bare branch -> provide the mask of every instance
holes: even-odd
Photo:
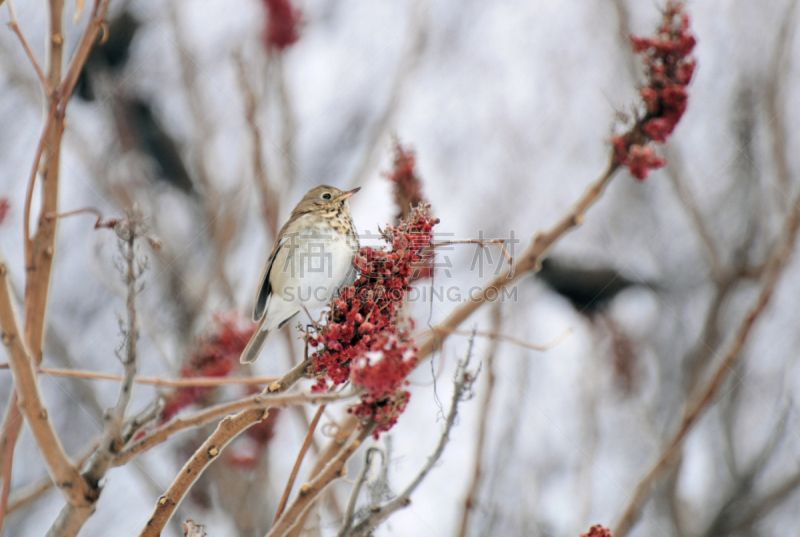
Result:
[[[6,263],[0,258],[0,326],[3,332],[2,340],[8,351],[19,408],[26,418],[51,476],[58,486],[69,503],[73,505],[82,505],[91,500],[94,494],[67,455],[50,419],[48,411],[43,401],[33,360],[29,355],[18,327],[18,320],[12,303]],[[14,437],[10,435],[9,440]]]
[[[382,457],[382,468],[388,466],[386,458],[381,450],[376,447],[371,447],[366,452],[362,469],[357,478],[346,507],[345,513],[341,527],[336,537],[346,537],[351,529],[353,522],[358,498],[362,487],[367,478],[367,474],[371,466],[371,458],[373,453],[380,453]]]
[[[797,2],[791,0],[777,35],[777,41],[769,69],[765,89],[765,101],[772,140],[772,154],[776,169],[777,180],[783,192],[790,190],[791,171],[788,162],[788,132],[784,109],[787,104],[780,101],[786,98],[786,89],[788,77],[791,45],[796,28]]]
[[[205,387],[214,387],[226,385],[268,385],[277,381],[280,377],[195,377],[172,379],[166,379],[158,377],[135,377],[134,383],[169,388]],[[39,374],[72,378],[78,378],[98,380],[120,381],[124,378],[119,375],[89,371],[52,368],[37,368]],[[9,369],[10,365],[6,363],[0,363],[0,370]]]
[[[47,76],[36,68],[49,101],[48,112],[37,147],[28,183],[23,217],[25,261],[26,269],[24,343],[20,340],[18,344],[26,345],[26,352],[33,361],[32,368],[42,362],[42,340],[52,264],[55,252],[56,219],[48,219],[43,216],[57,211],[61,138],[64,130],[65,109],[75,83],[104,20],[109,0],[96,0],[91,19],[68,71],[67,79],[62,81],[63,47],[63,0],[49,0],[49,26],[47,34]],[[37,176],[41,172],[43,176],[42,201],[35,236],[31,237],[29,227],[34,188]],[[8,421],[3,427],[3,442],[18,437],[21,420]],[[71,489],[72,504],[84,501],[78,498],[86,488],[81,484],[75,489]],[[60,442],[55,435],[56,443],[39,448],[51,452],[60,448]],[[17,25],[17,31],[30,58],[36,63]],[[63,469],[72,474],[73,470],[63,463],[67,457],[60,457]],[[18,404],[16,393],[10,400],[10,405]],[[36,384],[36,373],[33,369],[31,380]],[[7,293],[7,281],[2,284]],[[16,17],[12,10],[15,27]],[[50,425],[53,437],[55,432]]]
[[[234,438],[249,427],[261,421],[267,417],[269,411],[258,408],[251,408],[240,412],[234,416],[227,415],[218,425],[216,429],[196,451],[183,467],[164,495],[159,498],[154,512],[139,537],[156,537],[160,535],[164,527],[191,487],[210,464]]]
[[[279,230],[280,197],[270,184],[266,166],[262,154],[262,134],[257,122],[258,104],[255,90],[249,80],[243,58],[238,54],[233,58],[236,64],[239,83],[243,95],[245,114],[253,145],[252,150],[254,181],[261,200],[263,218],[273,237],[276,237]]]
[[[345,444],[346,440],[350,437],[359,425],[359,420],[351,416],[345,423],[338,426],[335,434],[333,434],[333,440],[320,452],[310,473],[310,479],[314,479],[321,474],[328,464],[340,451]],[[298,537],[303,532],[310,509],[306,509],[299,517],[295,524],[286,535],[288,537]]]
[[[446,418],[444,430],[437,446],[425,465],[417,475],[400,494],[385,504],[372,507],[368,515],[358,523],[348,535],[352,537],[365,537],[376,527],[387,519],[395,512],[408,506],[411,502],[411,496],[415,490],[437,463],[450,439],[449,435],[457,417],[459,403],[471,397],[472,387],[476,378],[476,373],[468,370],[474,340],[471,340],[466,359],[459,363],[455,374],[454,389],[449,410]]]
[[[482,400],[480,419],[476,444],[475,458],[472,482],[468,490],[462,513],[458,537],[466,537],[471,512],[477,502],[478,488],[481,482],[483,466],[483,455],[486,448],[489,414],[494,393],[495,379],[495,361],[499,344],[497,339],[493,339],[487,355],[487,383],[483,401]],[[492,332],[499,331],[502,318],[500,301],[492,307]]]
[[[439,348],[448,335],[488,301],[490,302],[515,281],[532,271],[538,270],[541,258],[551,247],[569,231],[583,223],[585,212],[598,201],[620,166],[612,158],[604,174],[588,187],[572,208],[547,231],[537,233],[528,249],[522,254],[513,271],[510,267],[483,288],[473,299],[458,306],[438,325],[433,328],[433,333],[420,342],[418,355],[421,362]]]
[[[2,430],[0,430],[0,478],[5,477],[6,467],[6,460],[7,446],[9,442],[16,444],[17,438],[21,427],[21,423],[23,419],[18,407],[16,391],[12,391],[9,395],[5,414],[3,419]]]
[[[469,331],[454,329],[448,329],[436,327],[436,328],[422,332],[418,337],[425,336],[435,331],[442,333],[446,330],[448,334],[473,337],[480,337],[489,339],[493,341],[504,341],[525,348],[541,352],[543,352],[551,349],[563,341],[575,331],[571,327],[551,342],[543,345],[536,344],[529,342],[510,336],[505,335],[492,331],[488,332],[484,331]]]
[[[299,452],[289,478],[286,485],[273,521],[276,522],[284,510],[296,478],[303,460],[312,442],[313,436],[319,421],[327,405],[322,404],[318,410],[309,426],[307,434],[303,444]]]
[[[336,479],[345,476],[345,463],[355,452],[369,435],[371,435],[375,427],[375,423],[370,423],[363,426],[354,439],[340,449],[335,457],[326,465],[322,471],[309,482],[301,486],[299,494],[284,512],[269,532],[266,537],[282,537],[296,525],[304,519],[302,516],[319,496],[322,491],[326,488]]]
[[[625,537],[638,521],[645,505],[651,494],[653,484],[672,463],[677,450],[704,411],[711,405],[731,370],[741,355],[742,350],[757,321],[765,309],[771,298],[779,279],[794,249],[798,226],[800,226],[800,198],[794,200],[792,210],[786,219],[784,225],[785,231],[783,240],[779,245],[768,263],[761,290],[755,303],[737,331],[733,344],[708,384],[690,398],[678,430],[652,468],[642,479],[637,486],[630,502],[613,532],[616,537]]]
[[[720,280],[723,271],[717,248],[702,216],[701,216],[693,195],[686,184],[682,161],[679,150],[672,144],[666,144],[664,149],[668,162],[666,170],[681,203],[691,218],[698,236],[709,255],[712,277],[716,280]]]
[[[47,475],[15,492],[9,500],[7,515],[21,508],[40,497],[54,486],[53,480]],[[99,440],[96,440],[84,447],[81,455],[77,458],[77,462],[76,466],[81,467],[89,458],[99,444]]]
[[[46,96],[50,97],[52,93],[51,87],[30,47],[19,26],[16,14],[16,11],[13,4],[13,0],[9,0],[8,5],[11,21],[8,25],[17,36],[36,72]]]
[[[231,413],[252,409],[266,410],[272,408],[280,408],[291,405],[310,403],[330,402],[347,399],[356,396],[358,392],[350,392],[342,394],[330,394],[326,395],[310,394],[273,395],[262,393],[226,403],[218,404],[188,416],[175,418],[165,425],[142,438],[120,452],[113,465],[120,466],[144,452],[164,442],[176,433],[190,428],[194,428],[204,425]]]
[[[13,465],[13,459],[19,428],[14,428],[9,431],[9,435],[4,436],[3,448],[4,452],[3,463],[3,475],[2,488],[0,494],[0,534],[2,534],[2,530],[8,509],[9,493],[10,489]],[[9,418],[11,411],[10,407],[6,417]],[[21,416],[18,415],[17,419],[21,420]],[[11,422],[7,419],[9,426]]]
[[[231,441],[248,428],[266,418],[271,407],[280,396],[269,396],[267,392],[278,392],[287,390],[305,374],[310,362],[306,360],[288,372],[279,380],[269,386],[262,394],[244,399],[247,403],[235,416],[228,415],[218,424],[214,433],[201,445],[176,477],[166,492],[158,501],[152,516],[139,537],[154,537],[159,535],[186,494],[202,473],[224,448]],[[116,461],[118,465],[146,449],[166,439],[169,435],[157,436],[159,432],[169,428],[169,424],[149,437],[157,439],[149,444],[143,443],[147,438],[132,446],[120,455]],[[353,392],[343,395],[337,394],[315,397],[318,400],[342,399],[358,393]],[[182,427],[172,426],[170,434],[201,421],[196,417],[190,424]],[[198,415],[206,419],[208,409]],[[222,407],[227,405],[217,405],[216,412]],[[296,395],[288,397],[302,398]],[[172,424],[179,423],[177,419]]]

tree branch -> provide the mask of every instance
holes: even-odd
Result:
[[[298,404],[328,402],[343,400],[356,396],[358,392],[350,392],[343,394],[331,394],[327,395],[311,394],[273,395],[263,393],[210,407],[189,416],[175,418],[168,423],[125,448],[117,457],[114,462],[114,466],[121,466],[146,451],[164,442],[176,433],[186,429],[199,427],[221,417],[232,413],[250,409],[266,410],[272,408],[279,408]]]
[[[367,515],[347,534],[351,537],[365,537],[395,512],[408,506],[411,502],[411,496],[415,490],[437,463],[450,439],[450,433],[457,417],[459,403],[471,397],[472,387],[476,378],[476,373],[468,369],[472,353],[474,340],[471,340],[466,358],[458,364],[454,381],[454,388],[450,406],[446,419],[443,433],[435,450],[418,474],[399,495],[382,505],[372,507]]]
[[[794,249],[800,218],[800,197],[795,199],[790,214],[786,217],[784,239],[767,264],[762,287],[756,302],[743,321],[728,352],[708,384],[690,397],[678,430],[649,472],[641,479],[634,492],[633,497],[613,531],[614,537],[625,537],[638,521],[644,507],[652,492],[653,484],[671,464],[676,451],[703,413],[712,403],[736,362],[740,358],[742,350],[753,328],[769,302],[779,279]]]
[[[335,457],[309,482],[301,486],[299,494],[278,520],[265,537],[281,537],[286,535],[293,527],[304,519],[303,515],[319,496],[321,492],[325,489],[336,479],[345,476],[345,463],[372,433],[375,427],[375,423],[368,423],[361,428],[353,439],[338,451]]]
[[[100,443],[91,456],[85,469],[82,473],[83,478],[96,493],[95,500],[88,505],[80,506],[66,505],[61,511],[58,517],[49,530],[50,535],[68,537],[75,536],[96,509],[96,501],[101,490],[99,483],[113,463],[114,459],[124,444],[122,433],[126,414],[132,395],[136,371],[137,351],[139,332],[135,302],[139,291],[138,280],[144,270],[144,263],[137,260],[136,241],[139,236],[144,236],[146,230],[141,215],[134,209],[127,218],[118,222],[114,228],[119,240],[119,248],[125,263],[124,281],[127,286],[126,311],[127,323],[123,330],[124,340],[124,355],[120,356],[124,366],[124,372],[116,404],[103,414],[104,430]]]
[[[235,416],[227,415],[218,425],[216,429],[187,462],[166,492],[158,501],[152,516],[139,537],[154,537],[159,535],[186,494],[202,473],[224,448],[230,442],[249,427],[267,418],[268,410],[279,397],[263,393],[241,400],[248,403]],[[269,386],[264,392],[277,392],[287,390],[305,374],[310,361],[306,360],[288,372],[279,380]],[[343,399],[358,393],[353,392],[345,395],[319,396],[315,400],[329,400],[335,398]],[[129,458],[144,450],[143,438],[137,451],[132,451],[135,445],[125,451],[130,452]],[[119,465],[126,460],[124,451],[116,461]],[[169,437],[162,435],[154,445]],[[216,412],[226,405],[217,405]],[[173,427],[171,433],[181,429]],[[296,395],[290,397],[303,398]],[[198,414],[204,415],[205,411]]]
[[[67,455],[51,421],[46,407],[42,399],[33,359],[29,355],[19,330],[19,326],[12,302],[5,261],[0,258],[0,326],[3,332],[2,340],[8,351],[19,408],[26,418],[51,476],[69,503],[73,505],[83,505],[93,497],[93,493]],[[14,436],[10,434],[9,441]]]
[[[363,485],[366,480],[367,474],[371,466],[371,458],[373,453],[377,452],[384,456],[382,451],[376,447],[371,447],[366,452],[364,458],[364,463],[350,495],[341,527],[336,537],[346,537],[352,526],[355,514],[355,510],[360,492]]]
[[[270,184],[266,166],[262,153],[262,134],[257,122],[258,104],[256,93],[249,80],[243,58],[238,53],[234,58],[236,64],[239,84],[243,95],[245,114],[253,145],[252,150],[254,182],[260,198],[263,218],[272,236],[276,237],[279,230],[280,197]]]
[[[209,465],[235,437],[251,426],[261,421],[267,417],[269,411],[259,408],[251,408],[240,412],[234,416],[227,415],[218,425],[216,429],[196,451],[183,467],[163,496],[158,499],[154,512],[139,537],[159,537],[164,527],[190,488]]]
[[[204,387],[214,387],[226,385],[266,385],[274,383],[280,377],[191,377],[175,379],[165,379],[157,377],[134,377],[134,383],[169,388]],[[91,371],[53,368],[38,368],[37,372],[41,374],[61,377],[99,380],[122,381],[123,377],[119,375]],[[10,365],[6,363],[0,363],[0,370],[9,369]]]
[[[303,444],[299,452],[289,478],[286,485],[277,510],[275,515],[274,522],[277,522],[287,503],[297,475],[303,460],[312,442],[314,433],[321,417],[327,405],[322,403],[309,426],[307,434]]]
[[[495,380],[495,361],[499,343],[497,339],[493,339],[487,355],[487,382],[486,389],[482,403],[476,446],[473,476],[463,507],[458,537],[466,537],[470,515],[476,503],[478,491],[482,476],[483,454],[486,448],[489,417],[490,410],[494,392]],[[502,319],[500,302],[497,302],[492,309],[492,332],[498,332]]]
[[[53,487],[55,482],[47,475],[17,491],[10,497],[8,505],[7,515],[21,508],[40,497],[52,487]],[[77,457],[77,467],[81,467],[89,458],[99,444],[99,441],[94,441],[83,448],[81,455]]]
[[[13,4],[13,0],[9,0],[8,5],[11,21],[8,25],[17,36],[37,74],[38,77],[46,96],[49,97],[52,95],[52,89],[40,65],[32,51],[30,46],[24,35],[19,27],[15,9]]]

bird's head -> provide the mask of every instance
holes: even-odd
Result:
[[[347,205],[347,200],[353,195],[359,191],[361,186],[346,192],[327,185],[320,185],[310,190],[303,198],[298,205],[296,211],[299,212],[307,212],[317,210],[335,210]]]

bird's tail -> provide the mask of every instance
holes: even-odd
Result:
[[[256,330],[241,355],[239,363],[246,364],[254,362],[258,357],[266,342],[274,330],[274,328],[268,329],[265,325],[266,315],[264,315],[258,325]]]

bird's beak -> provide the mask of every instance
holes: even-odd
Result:
[[[335,201],[341,201],[345,200],[349,198],[359,191],[362,187],[358,187],[356,188],[351,190],[335,198]]]

